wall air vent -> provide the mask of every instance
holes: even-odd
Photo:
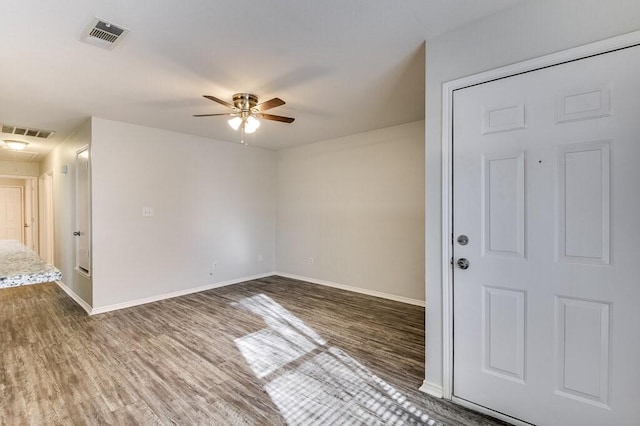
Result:
[[[34,129],[35,128],[20,127],[4,124],[0,124],[0,131],[5,134],[19,135],[24,136],[28,136],[37,138],[46,139],[53,135],[55,132],[50,130]]]
[[[82,34],[80,40],[89,44],[109,50],[113,49],[130,30],[100,18],[94,18],[85,29]]]

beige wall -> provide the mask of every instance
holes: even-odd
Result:
[[[75,159],[77,151],[83,147],[91,144],[91,123],[89,119],[61,144],[54,149],[40,164],[41,173],[53,172],[54,235],[55,266],[62,271],[62,282],[90,306],[92,305],[92,280],[79,273],[75,268],[76,261],[75,240],[73,234],[75,230],[76,208],[76,180]],[[67,174],[61,172],[62,166],[67,166]]]
[[[35,177],[39,176],[39,163],[24,162],[16,161],[0,161],[0,175],[7,175],[28,176]]]
[[[426,345],[426,381],[436,387],[442,384],[442,357],[441,222],[441,85],[445,82],[491,69],[640,29],[640,2],[633,0],[604,1],[600,0],[539,0],[525,2],[516,7],[428,41],[426,61],[426,277],[427,312]]]
[[[277,271],[415,300],[424,301],[424,120],[403,125],[278,151],[277,191]]]
[[[422,121],[286,150],[278,153],[157,129],[94,118],[42,163],[42,172],[53,170],[56,211],[56,264],[64,265],[75,258],[73,240],[66,241],[65,230],[72,231],[75,214],[72,159],[82,140],[91,142],[93,258],[92,284],[87,291],[73,281],[71,290],[84,292],[81,297],[95,309],[146,299],[278,270],[419,301],[424,301],[424,122]],[[154,218],[142,218],[141,209],[146,206],[154,208]],[[67,176],[59,172],[64,164],[70,167]],[[308,265],[308,257],[315,257],[314,265]],[[276,202],[279,210],[276,235]],[[278,244],[278,263],[276,268],[276,240]]]
[[[152,128],[94,118],[91,156],[92,174],[93,276],[94,290],[93,307],[98,309],[127,302],[154,297],[273,271],[275,262],[275,152]],[[154,207],[154,218],[142,217],[142,207]],[[213,261],[217,261],[217,269],[212,269]]]

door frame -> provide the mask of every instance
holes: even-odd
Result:
[[[38,231],[39,254],[41,258],[52,265],[55,265],[55,240],[53,186],[53,171],[47,171],[38,177]],[[46,258],[42,256],[46,252]]]
[[[24,179],[25,181],[24,200],[24,206],[25,223],[29,222],[28,228],[25,228],[25,245],[32,249],[35,253],[39,253],[39,206],[38,183],[38,177],[29,177]],[[30,238],[27,238],[27,232],[31,233]],[[31,245],[27,244],[29,239],[31,240]]]
[[[80,238],[74,238],[75,242],[74,248],[75,252],[74,268],[75,272],[85,278],[90,279],[93,273],[92,262],[92,217],[91,213],[92,209],[91,180],[91,146],[88,144],[79,148],[75,153],[74,159],[75,173],[75,209],[74,222],[73,226],[76,231],[81,231],[78,226],[78,221],[82,207],[87,207],[87,228],[86,233],[88,240],[89,259],[88,272],[81,268],[79,260]],[[78,165],[78,158],[82,152],[87,152],[87,190],[88,194],[87,206],[80,206],[78,192],[80,175]]]
[[[442,155],[441,159],[442,169],[442,211],[441,238],[442,262],[441,268],[442,276],[442,328],[443,338],[442,347],[443,361],[442,370],[443,374],[442,397],[473,409],[513,423],[513,418],[456,397],[453,391],[453,353],[454,349],[453,330],[454,315],[453,306],[453,164],[453,94],[457,90],[476,85],[550,67],[625,48],[640,45],[640,30],[622,35],[558,52],[443,83],[442,90]]]

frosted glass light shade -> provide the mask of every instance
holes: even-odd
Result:
[[[246,133],[254,133],[260,125],[260,121],[255,118],[251,116],[248,116],[246,120],[244,129]]]
[[[229,120],[228,119],[228,123],[231,128],[236,131],[239,129],[242,122],[243,121],[241,117],[235,117]]]
[[[21,141],[5,140],[5,144],[11,149],[17,151],[24,150],[28,144],[28,143]]]

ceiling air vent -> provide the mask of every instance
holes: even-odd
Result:
[[[80,40],[89,44],[109,50],[113,49],[129,31],[129,30],[121,26],[116,25],[110,22],[100,18],[94,18],[85,29],[82,34]]]
[[[55,133],[55,131],[38,129],[23,127],[12,126],[12,125],[1,124],[0,127],[1,132],[7,134],[27,136],[39,138],[44,139],[48,138]]]

